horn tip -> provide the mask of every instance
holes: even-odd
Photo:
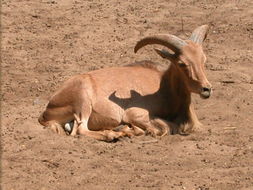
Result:
[[[140,45],[140,41],[138,41],[135,46],[134,49],[134,53],[137,53],[140,48],[141,48]]]
[[[134,53],[136,54],[138,50],[134,49]]]
[[[135,47],[134,49],[134,53],[137,53],[138,49],[138,48]]]

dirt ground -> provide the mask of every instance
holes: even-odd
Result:
[[[1,115],[2,123],[1,132],[2,154],[1,185],[3,190],[67,190],[100,189],[117,190],[147,189],[225,190],[253,190],[253,184],[253,69],[253,0],[154,0],[144,1],[130,0],[126,1],[108,0],[2,0],[2,53],[1,87],[2,111]],[[151,46],[134,55],[133,47],[140,38],[151,34],[170,33],[186,39],[194,28],[203,24],[210,24],[210,29],[204,47],[208,60],[206,65],[208,78],[215,89],[211,99],[203,100],[193,95],[195,105],[199,119],[204,125],[201,131],[188,136],[168,135],[154,142],[152,137],[146,136],[123,140],[116,143],[107,143],[84,137],[60,136],[41,126],[36,120],[46,105],[48,98],[63,82],[71,76],[95,69],[126,64],[145,59],[164,64],[167,62],[156,55]]]

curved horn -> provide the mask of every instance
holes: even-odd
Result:
[[[164,34],[160,34],[158,35],[152,36],[144,38],[137,42],[136,47],[135,45],[134,51],[135,53],[141,48],[147,45],[152,44],[157,44],[165,46],[177,53],[179,53],[183,46],[186,45],[186,42],[183,40],[173,35]]]
[[[200,44],[202,44],[205,39],[207,35],[208,29],[209,28],[208,25],[203,25],[195,29],[192,33],[192,34],[189,39],[194,42]]]

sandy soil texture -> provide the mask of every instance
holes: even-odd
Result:
[[[253,67],[253,0],[158,0],[141,1],[133,0],[124,1],[110,0],[2,0],[2,27],[1,76],[2,124],[1,128],[2,158],[1,185],[3,190],[80,190],[87,189],[130,190],[134,189],[217,190],[253,190]],[[38,116],[45,107],[49,96],[67,79],[71,76],[96,69],[126,64],[145,59],[167,64],[149,47],[135,55],[132,48],[140,38],[151,34],[170,33],[186,39],[194,28],[203,24],[210,24],[210,30],[204,47],[208,60],[206,65],[208,78],[215,90],[210,100],[202,100],[197,95],[193,97],[198,116],[204,125],[202,131],[187,136],[173,135],[164,137],[155,142],[152,137],[146,136],[123,140],[116,143],[106,143],[83,137],[60,136],[41,126],[37,121]],[[142,143],[148,141],[152,143]]]

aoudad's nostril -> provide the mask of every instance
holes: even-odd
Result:
[[[210,92],[211,90],[211,88],[203,87],[202,90],[204,92]]]

